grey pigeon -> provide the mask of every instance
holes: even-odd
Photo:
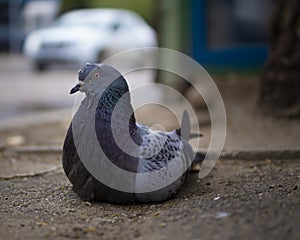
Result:
[[[131,103],[129,90],[125,78],[115,69],[109,65],[99,64],[88,64],[78,72],[78,84],[71,90],[70,94],[80,91],[85,93],[85,97],[73,118],[69,128],[64,142],[62,160],[64,170],[73,187],[73,189],[83,201],[106,201],[116,203],[131,203],[158,202],[166,200],[174,196],[184,182],[190,166],[194,157],[194,153],[188,141],[191,136],[189,118],[185,110],[182,117],[181,128],[170,132],[156,131],[136,122]],[[110,186],[107,181],[114,184],[120,175],[115,172],[109,168],[100,172],[104,162],[105,155],[113,165],[112,169],[116,167],[133,175],[134,179],[130,182],[132,191],[123,190]],[[80,157],[95,158],[95,168],[89,168],[94,174],[89,171],[86,164],[91,165]],[[105,183],[100,181],[95,174],[102,176],[107,173],[108,179]],[[96,148],[101,148],[104,154],[95,156]],[[151,187],[158,183],[163,187],[148,191]],[[176,180],[169,181],[177,174]],[[174,160],[178,161],[174,167]],[[164,173],[158,171],[164,169]],[[127,183],[123,182],[125,187]],[[94,125],[93,129],[90,125]]]

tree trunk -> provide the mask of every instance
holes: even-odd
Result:
[[[300,43],[300,0],[277,0],[275,4],[273,15],[270,24],[270,49],[269,56],[262,75],[261,90],[261,95],[260,100],[265,111],[274,115],[289,117],[300,117]]]

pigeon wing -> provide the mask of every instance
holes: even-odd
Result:
[[[176,194],[176,193],[186,178],[186,175],[189,170],[189,167],[192,161],[193,153],[192,149],[189,144],[176,133],[176,131],[170,132],[154,131],[149,129],[147,134],[143,136],[143,143],[141,147],[141,159],[138,170],[139,173],[145,173],[137,175],[136,180],[137,197],[141,202],[156,201],[163,201]],[[155,184],[162,184],[164,187],[158,190],[148,192],[138,193],[145,189],[149,189],[150,186]],[[171,164],[171,162],[176,160],[176,164]]]

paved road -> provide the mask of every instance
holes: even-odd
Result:
[[[255,239],[268,240],[299,239],[300,230],[299,225],[300,210],[299,199],[300,195],[299,184],[300,164],[298,160],[292,161],[258,161],[254,159],[247,161],[236,161],[228,160],[220,161],[216,168],[206,177],[198,180],[197,173],[190,174],[186,183],[175,198],[159,204],[117,205],[102,202],[98,203],[84,203],[73,193],[71,185],[61,170],[46,175],[27,178],[16,178],[8,180],[0,179],[0,192],[1,196],[0,215],[0,239],[105,239],[109,240],[116,239],[170,239],[174,240],[191,239]],[[43,154],[43,156],[22,154],[22,157],[14,156],[25,161],[29,159],[43,159],[43,164],[60,158],[59,155]]]
[[[0,82],[1,86],[0,103],[0,120],[6,119],[11,117],[42,110],[48,110],[56,108],[67,107],[73,106],[72,105],[74,98],[73,96],[69,96],[68,92],[73,83],[76,81],[76,70],[54,70],[43,73],[37,73],[31,70],[30,62],[24,56],[10,55],[0,55]]]
[[[75,96],[69,96],[69,91],[77,80],[77,69],[68,67],[54,68],[46,72],[40,73],[32,71],[31,64],[28,59],[21,55],[16,55],[0,54],[0,82],[1,86],[0,103],[0,121],[9,119],[13,117],[26,115],[42,111],[64,108],[72,108]],[[130,74],[130,84],[132,88],[142,83],[152,82],[149,73],[138,73]]]

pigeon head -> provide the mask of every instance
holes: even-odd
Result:
[[[79,68],[78,75],[78,83],[71,89],[70,94],[73,94],[81,90],[81,88],[84,84],[86,79],[88,79],[89,75],[90,75],[98,68],[97,64],[91,64],[87,63],[85,67],[80,69]],[[94,77],[96,77],[99,75],[100,78],[100,75],[98,74],[95,73],[94,75],[97,75]]]
[[[97,64],[93,64],[87,63],[86,66],[80,69],[79,68],[78,75],[78,80],[84,82],[85,80],[88,76],[88,75],[92,73],[93,71],[94,70],[99,67]]]
[[[111,84],[116,82],[114,85],[120,84],[118,85],[127,85],[125,80],[122,76],[120,72],[119,72],[114,68],[108,65],[102,64],[91,64],[87,63],[85,67],[81,68],[78,72],[78,81],[76,85],[71,89],[70,94],[75,93],[79,91],[87,93],[101,93],[108,87],[113,85]]]

